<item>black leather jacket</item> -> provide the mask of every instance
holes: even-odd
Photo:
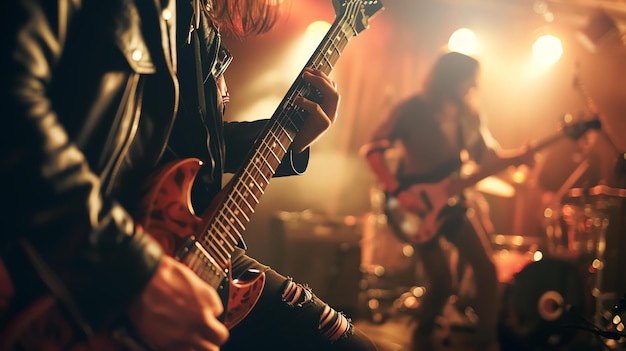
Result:
[[[222,172],[234,171],[245,157],[264,122],[222,124],[222,104],[212,72],[220,42],[218,34],[204,21],[199,34],[207,115],[199,115],[194,46],[185,44],[192,11],[187,0],[161,6],[159,1],[141,0],[23,0],[2,2],[2,51],[0,66],[3,70],[1,102],[4,119],[0,141],[0,195],[8,209],[2,212],[0,252],[11,276],[16,292],[12,306],[18,308],[40,294],[52,291],[73,313],[73,317],[87,328],[106,326],[120,316],[129,302],[141,291],[154,272],[162,255],[160,247],[148,236],[136,231],[133,216],[143,180],[165,159],[199,156],[206,165],[198,179],[204,182],[197,188],[210,196],[220,189]],[[299,173],[287,163],[276,175]],[[306,167],[308,152],[300,156],[300,168]],[[175,17],[181,30],[175,38]],[[175,39],[181,49],[177,55]]]

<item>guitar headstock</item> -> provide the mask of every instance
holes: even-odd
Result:
[[[369,19],[382,10],[384,9],[381,1],[377,0],[333,0],[333,6],[338,19],[341,18],[349,22],[354,30],[356,35],[369,27]]]
[[[588,130],[595,129],[601,129],[601,122],[597,117],[591,120],[575,122],[568,124],[563,127],[563,133],[574,140],[576,140],[586,133]]]

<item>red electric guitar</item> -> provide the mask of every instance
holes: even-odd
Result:
[[[520,164],[520,159],[503,159],[488,165],[484,165],[480,171],[465,178],[456,178],[448,177],[433,183],[422,183],[413,185],[406,190],[421,198],[426,205],[428,209],[420,213],[404,210],[396,198],[390,196],[386,198],[385,212],[393,232],[404,242],[415,244],[421,244],[433,239],[436,235],[442,223],[441,211],[449,205],[458,203],[460,192],[487,177],[505,169],[510,166]],[[537,152],[566,136],[576,140],[588,130],[600,128],[600,123],[598,119],[588,121],[578,122],[563,126],[562,130],[531,146],[529,152]]]
[[[191,205],[190,196],[191,187],[202,164],[198,159],[185,159],[165,165],[151,180],[149,186],[151,190],[143,200],[144,216],[137,221],[163,245],[166,252],[182,261],[210,285],[226,294],[224,324],[231,329],[247,316],[258,300],[263,289],[265,278],[263,273],[252,270],[239,277],[231,277],[230,259],[241,236],[269,182],[306,119],[306,112],[294,104],[295,98],[302,95],[316,100],[317,94],[299,75],[260,135],[244,164],[214,201],[209,210],[200,217],[196,216]],[[114,346],[120,349],[146,349],[147,344],[129,337],[119,331],[108,332],[98,336],[88,344],[77,341],[68,322],[64,318],[52,296],[47,296],[37,301],[10,321],[0,321],[0,350],[16,349],[25,350],[112,350]],[[330,73],[350,39],[366,29],[370,18],[384,8],[379,0],[332,0],[337,18],[305,66]],[[0,273],[0,283],[9,286],[8,275]]]

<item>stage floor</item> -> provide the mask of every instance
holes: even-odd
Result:
[[[376,323],[366,320],[355,320],[353,324],[371,338],[378,348],[379,351],[412,351],[410,341],[413,325],[409,316],[403,315],[389,318],[383,323]],[[554,347],[547,346],[544,344],[530,345],[523,345],[524,342],[513,344],[514,340],[505,338],[500,344],[500,351],[593,351],[626,350],[626,346],[616,344],[612,346],[599,344],[599,341],[588,332],[581,331],[575,339],[565,345]],[[467,333],[462,332],[446,331],[442,329],[436,333],[434,349],[425,351],[484,351],[466,345],[470,342],[470,338]]]

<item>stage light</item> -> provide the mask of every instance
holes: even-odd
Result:
[[[532,51],[534,59],[538,62],[545,65],[550,65],[556,63],[561,57],[563,53],[563,49],[562,44],[560,39],[552,35],[544,35],[536,39],[532,47]]]
[[[448,50],[458,52],[468,55],[476,53],[478,46],[478,40],[476,36],[473,31],[467,28],[460,28],[453,33],[450,37],[448,41]]]

